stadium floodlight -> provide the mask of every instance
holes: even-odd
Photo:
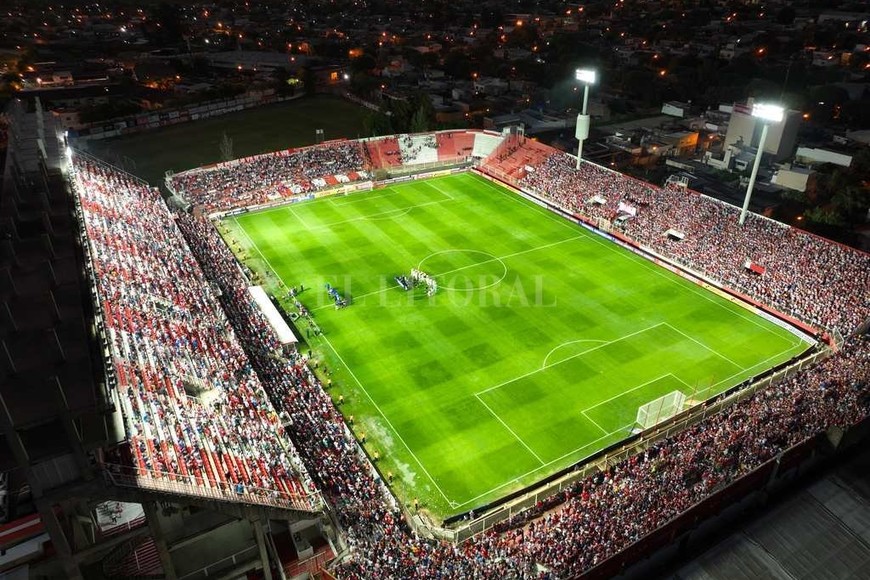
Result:
[[[596,71],[591,69],[577,69],[575,73],[576,80],[580,81],[588,85],[596,84]]]
[[[784,108],[778,105],[758,103],[753,105],[751,113],[752,116],[770,122],[781,122],[784,117]]]
[[[576,69],[574,78],[584,84],[584,94],[581,114],[577,116],[577,121],[575,135],[578,140],[578,147],[576,167],[579,171],[581,161],[583,141],[588,137],[590,121],[587,112],[589,92],[589,87],[596,83],[597,77],[596,71],[592,69]]]
[[[743,225],[747,215],[752,192],[754,187],[763,152],[764,145],[768,134],[770,123],[780,123],[784,117],[784,107],[775,104],[763,103],[753,104],[751,115],[756,118],[762,120],[763,126],[754,162],[739,219],[739,225]]]

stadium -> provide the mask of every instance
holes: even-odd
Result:
[[[71,147],[66,162],[108,389],[119,410],[123,440],[99,453],[99,470],[107,487],[236,504],[304,519],[328,519],[334,556],[320,573],[337,578],[609,578],[720,510],[799,466],[825,437],[846,443],[867,428],[870,367],[870,256],[755,214],[738,226],[739,209],[686,188],[676,179],[659,188],[553,149],[512,128],[501,132],[458,130],[322,143],[166,174],[167,201],[152,185]]]

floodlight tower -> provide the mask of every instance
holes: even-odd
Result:
[[[763,126],[756,155],[747,188],[744,201],[738,222],[742,226],[745,221],[752,193],[763,153],[763,148],[767,137],[770,124],[782,122],[784,115],[784,107],[773,104],[753,104],[751,115],[756,118],[762,120]]]
[[[576,125],[575,136],[578,140],[578,147],[576,167],[579,170],[581,161],[583,144],[584,140],[589,136],[590,119],[587,113],[589,90],[590,86],[596,83],[596,71],[591,69],[577,69],[575,73],[575,79],[583,83],[584,89],[582,112],[578,115]]]

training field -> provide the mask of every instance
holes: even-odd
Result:
[[[359,437],[364,433],[369,454],[379,453],[381,474],[393,473],[395,490],[406,502],[415,498],[437,518],[471,509],[531,483],[624,438],[632,429],[639,405],[678,389],[693,401],[706,399],[806,349],[809,344],[748,310],[703,289],[475,175],[466,173],[345,196],[328,197],[226,219],[222,229],[245,261],[273,287],[277,276],[289,286],[304,284],[300,298],[324,333],[309,344],[332,378],[331,396],[344,398],[343,411]],[[415,267],[435,277],[440,289],[430,298],[424,288],[401,290],[393,278]],[[328,282],[351,300],[349,307],[337,311],[325,291]]]

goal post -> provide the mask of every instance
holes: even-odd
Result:
[[[687,397],[681,391],[677,390],[657,398],[640,406],[637,412],[636,427],[641,430],[645,430],[656,425],[661,422],[672,417],[681,411]]]

